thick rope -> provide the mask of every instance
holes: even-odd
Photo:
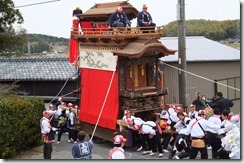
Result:
[[[63,86],[58,93],[48,104],[51,104],[59,95],[62,91],[66,85],[69,79],[70,78],[76,74],[77,73],[76,71],[73,75],[67,78]]]
[[[168,64],[164,62],[162,63],[165,64],[165,65],[178,70],[182,71],[186,73],[200,78],[214,83],[227,87],[233,89],[237,91],[240,91],[240,89],[233,87],[227,85],[222,83],[218,82],[215,81],[204,77],[190,72],[184,70],[173,66]]]
[[[66,85],[69,79],[75,75],[75,74],[79,72],[77,70],[76,72],[66,79],[65,83],[64,84],[60,90],[57,94],[48,104],[51,104],[59,95],[62,91]],[[78,61],[79,57],[78,55],[76,59],[73,63],[76,63]],[[68,94],[61,96],[62,97],[66,96]]]
[[[92,141],[94,135],[99,121],[104,108],[108,95],[110,91],[110,90],[113,80],[115,72],[114,70],[110,81],[109,88],[108,86],[107,92],[105,98],[103,102],[102,109],[101,107],[100,113],[97,120],[95,127],[91,136],[91,139],[90,140]]]

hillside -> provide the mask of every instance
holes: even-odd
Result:
[[[207,38],[237,49],[240,50],[240,21],[238,20],[215,21],[206,20],[199,19],[201,20],[186,20],[186,36],[203,36]],[[67,54],[69,51],[69,39],[64,38],[38,34],[28,34],[29,48],[28,43],[23,52],[28,53],[28,47],[31,53],[58,53]],[[174,21],[164,26],[163,31],[163,36],[172,37],[178,37],[178,22]]]
[[[27,34],[27,40],[28,38],[29,46],[27,42],[27,44],[24,50],[26,54],[28,51],[28,47],[30,51],[32,53],[68,53],[69,49],[69,39],[64,38],[45,35],[39,34]]]

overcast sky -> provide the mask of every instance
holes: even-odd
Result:
[[[25,21],[22,25],[23,28],[27,29],[28,33],[44,34],[53,36],[69,38],[73,19],[72,14],[73,10],[78,6],[85,12],[90,8],[96,3],[116,1],[117,0],[62,0],[54,2],[51,2],[56,0],[13,0],[16,7],[20,6],[29,5],[25,7],[20,7],[19,9],[23,16]],[[185,8],[185,16],[186,20],[193,19],[222,20],[227,20],[240,19],[240,0],[185,0],[186,7]],[[155,23],[159,26],[165,25],[177,19],[176,5],[178,2],[178,0],[129,0],[128,2],[140,11],[144,3],[148,5],[148,10],[151,14]],[[49,2],[50,2],[37,5],[30,5],[36,3]],[[136,26],[136,20],[132,21],[132,26]]]

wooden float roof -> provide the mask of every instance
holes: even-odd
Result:
[[[115,55],[131,58],[139,58],[143,56],[158,56],[159,58],[162,57],[170,55],[174,55],[177,50],[173,50],[169,49],[161,43],[158,39],[154,38],[138,38],[138,39],[134,41],[127,44],[124,48],[120,50],[112,51],[114,54]]]
[[[128,19],[131,20],[137,17],[137,15],[139,12],[138,10],[129,3],[126,1],[120,1],[116,2],[111,2],[101,3],[97,3],[92,7],[82,14],[77,15],[77,16],[82,18],[86,20],[97,21],[107,21],[112,13],[115,12],[118,6],[122,6],[123,10],[127,15]]]

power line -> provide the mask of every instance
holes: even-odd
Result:
[[[48,3],[57,2],[58,1],[62,1],[60,0],[51,0],[53,1],[48,1],[37,3],[30,4],[19,6],[13,7],[15,8],[19,8],[32,6],[37,5]]]
[[[240,89],[227,85],[216,81],[212,80],[196,74],[192,73],[188,71],[186,71],[182,69],[175,67],[164,62],[163,63],[163,64],[169,67],[182,71],[186,73],[202,79],[215,83],[221,85],[225,87],[230,88],[232,89],[240,92]]]

